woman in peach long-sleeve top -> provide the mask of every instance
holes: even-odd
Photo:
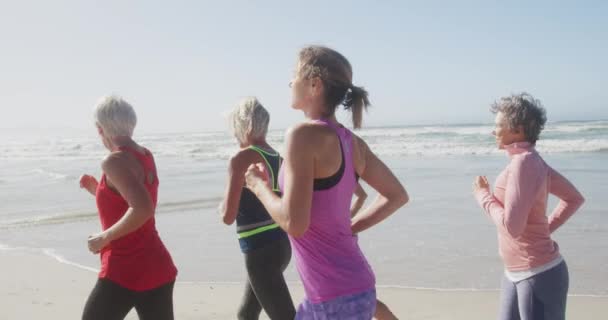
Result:
[[[499,149],[504,149],[510,157],[510,162],[501,174],[497,177],[493,194],[485,176],[476,177],[473,188],[475,197],[497,227],[500,254],[505,266],[505,272],[502,284],[501,301],[499,315],[499,320],[541,320],[545,319],[558,320],[565,319],[565,314],[568,285],[568,270],[565,262],[559,251],[557,243],[551,239],[551,234],[576,212],[585,200],[569,181],[545,163],[535,149],[535,144],[546,121],[545,111],[540,102],[527,93],[502,98],[493,105],[491,111],[496,114],[496,128],[494,132]],[[549,217],[546,216],[548,193],[558,197],[560,201]]]

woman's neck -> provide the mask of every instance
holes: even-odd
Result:
[[[305,115],[306,119],[311,120],[325,120],[333,123],[337,123],[337,120],[334,113],[328,115],[322,112],[313,110],[314,111],[305,112]]]
[[[255,139],[250,141],[250,145],[255,146],[261,147],[264,148],[269,149],[271,148],[269,144],[267,143],[266,139]]]
[[[113,137],[109,139],[110,141],[110,149],[111,151],[115,151],[119,149],[121,147],[136,147],[137,145],[132,139],[131,137],[125,136],[116,136],[118,137]]]

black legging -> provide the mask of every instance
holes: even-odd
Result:
[[[288,265],[291,258],[291,248],[288,238],[283,239],[270,243],[261,248],[252,251],[245,254],[245,262],[248,274],[248,282],[246,283],[244,297],[238,313],[238,319],[243,320],[258,319],[262,308],[271,320],[290,320],[295,318],[295,310],[293,302],[283,276],[283,272]]]
[[[107,279],[99,279],[92,291],[85,305],[82,320],[120,320],[124,319],[131,309],[135,308],[141,320],[173,320],[173,293],[174,281],[154,289],[140,292],[129,290]]]

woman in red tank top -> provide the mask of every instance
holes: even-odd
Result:
[[[156,229],[154,215],[157,202],[157,193],[159,183],[153,156],[149,151],[132,140],[132,135],[136,122],[136,115],[131,105],[118,96],[107,96],[100,101],[95,112],[96,124],[103,144],[111,152],[102,162],[103,174],[99,183],[91,175],[83,175],[80,180],[80,186],[96,197],[98,211],[103,231],[88,237],[88,248],[93,253],[100,254],[101,268],[98,281],[87,301],[82,319],[123,319],[133,307],[141,319],[173,319],[173,309],[172,296],[177,270],[168,251],[161,240]]]

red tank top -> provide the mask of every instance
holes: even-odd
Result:
[[[168,251],[161,240],[156,229],[154,216],[152,217],[137,230],[119,239],[114,240],[100,252],[101,263],[100,278],[106,278],[126,288],[137,291],[143,291],[153,289],[175,280],[177,274],[177,270]],[[125,214],[129,207],[125,199],[118,193],[108,187],[104,173],[96,191],[96,202],[103,230],[107,229],[117,222]],[[118,150],[131,153],[142,165],[146,179],[145,186],[153,201],[155,208],[157,203],[158,181],[154,159],[151,153],[147,149],[145,155],[128,147],[122,147]]]

